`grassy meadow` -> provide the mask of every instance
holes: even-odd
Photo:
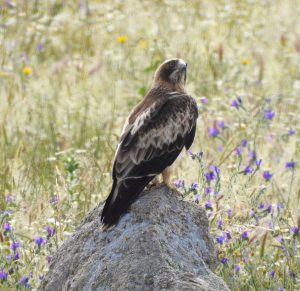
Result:
[[[10,1],[0,2],[0,290],[36,289],[47,270],[56,249],[74,230],[86,213],[106,197],[111,187],[111,165],[121,129],[130,110],[144,95],[151,84],[155,68],[167,58],[180,57],[189,63],[187,90],[197,101],[200,113],[195,141],[189,153],[182,153],[175,166],[172,178],[185,197],[206,208],[218,253],[219,266],[216,271],[227,283],[231,290],[300,290],[300,189],[299,180],[300,158],[300,0],[191,1],[172,0],[140,1],[60,0]]]

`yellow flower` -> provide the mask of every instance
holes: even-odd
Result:
[[[233,253],[234,256],[239,256],[240,254],[241,253],[237,250],[236,249]]]
[[[244,58],[241,60],[241,64],[246,65],[250,64],[250,60],[246,58]]]
[[[140,40],[139,45],[140,48],[145,49],[148,47],[148,41],[146,40]]]
[[[124,43],[128,40],[128,36],[126,35],[121,35],[117,37],[117,40],[118,42],[123,44]]]
[[[241,123],[240,126],[240,130],[245,131],[247,129],[247,125],[245,123]]]
[[[32,73],[32,69],[29,67],[24,67],[22,71],[23,71],[23,74],[28,75],[30,75]]]

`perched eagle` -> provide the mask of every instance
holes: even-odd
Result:
[[[169,168],[176,159],[184,147],[188,149],[193,142],[196,129],[196,122],[198,115],[198,111],[196,103],[194,99],[186,93],[185,88],[187,69],[187,63],[180,59],[170,59],[161,64],[156,71],[151,89],[139,104],[134,107],[125,123],[117,150],[115,156],[112,173],[113,181],[112,189],[107,199],[101,215],[101,220],[105,229],[115,224],[118,220],[120,215],[124,213],[143,190],[157,175],[162,174],[164,183],[169,185]]]

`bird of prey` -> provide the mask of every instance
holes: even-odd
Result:
[[[129,207],[146,186],[158,175],[162,174],[164,183],[170,186],[170,172],[169,168],[176,159],[184,147],[188,150],[193,142],[196,129],[196,122],[198,115],[197,105],[193,97],[186,93],[185,88],[187,69],[187,63],[181,59],[170,59],[161,64],[157,69],[154,76],[154,80],[150,90],[142,100],[133,108],[126,121],[121,135],[120,142],[117,148],[114,161],[112,174],[113,182],[112,188],[110,194],[107,199],[101,215],[102,227],[106,229],[116,224],[119,218]]]

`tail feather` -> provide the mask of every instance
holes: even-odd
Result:
[[[117,182],[115,179],[111,191],[107,199],[102,212],[101,216],[101,220],[106,228],[107,228],[115,224],[123,213],[125,213],[129,206],[134,202],[138,195],[142,192],[145,187],[154,177],[145,176],[147,177],[143,177],[135,179],[127,179]]]

